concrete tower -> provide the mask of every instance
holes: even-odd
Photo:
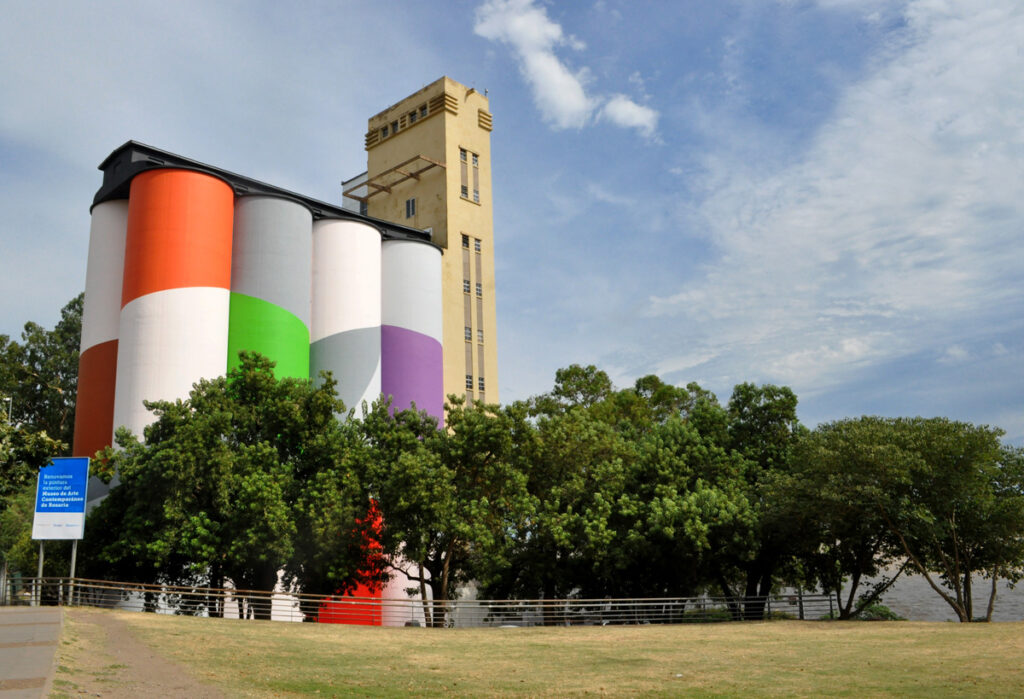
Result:
[[[430,231],[433,242],[444,250],[442,266],[443,384],[445,395],[454,394],[492,403],[499,401],[498,388],[490,143],[492,120],[486,95],[443,77],[369,119],[365,145],[368,155],[367,173],[343,183],[347,204],[375,218]]]

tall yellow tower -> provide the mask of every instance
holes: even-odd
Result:
[[[365,142],[368,157],[367,174],[344,183],[346,197],[365,203],[364,214],[401,224],[431,231],[433,241],[442,248],[444,392],[493,403],[499,400],[498,386],[490,144],[492,117],[487,96],[444,76],[369,119]]]

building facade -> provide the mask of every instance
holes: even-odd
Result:
[[[347,205],[379,219],[431,232],[432,241],[444,251],[442,262],[443,384],[445,393],[493,403],[499,402],[490,136],[492,121],[487,95],[443,77],[370,118],[365,139],[368,172],[343,183]]]

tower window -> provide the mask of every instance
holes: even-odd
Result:
[[[471,341],[472,339],[472,330],[470,326],[465,326],[465,340],[467,341]]]
[[[465,293],[470,293],[471,288],[469,279],[464,279],[463,282],[463,289]]]
[[[477,333],[477,340],[479,343],[483,343],[484,339],[483,330],[478,328]]]
[[[475,203],[479,203],[480,199],[479,190],[474,188],[473,193],[473,200]]]
[[[479,239],[474,239],[474,248],[475,252],[481,252],[481,240]]]
[[[466,389],[471,390],[473,389],[473,378],[471,374],[467,374],[465,377],[465,385]]]
[[[419,114],[420,118],[422,118],[426,117],[428,112],[426,103],[424,104],[419,107]]]
[[[468,185],[462,185],[461,188],[461,196],[464,197],[468,197]]]
[[[475,292],[477,297],[482,297],[482,285],[479,281],[475,285]]]
[[[393,133],[397,133],[399,129],[399,124],[397,120],[392,122],[391,123],[391,129]]]
[[[381,128],[380,132],[381,134],[381,138],[387,138],[389,134],[389,127],[386,125]]]
[[[414,123],[417,119],[417,112],[414,110],[408,114],[408,120],[410,124]]]
[[[413,218],[416,214],[416,198],[411,198],[406,200],[405,205],[405,212],[406,218]]]
[[[468,154],[466,150],[460,148],[460,159],[462,162],[466,162]]]
[[[485,390],[485,383],[484,378],[485,377],[482,376],[478,377],[478,390],[482,392]]]
[[[478,155],[474,153],[473,155],[472,153],[472,166],[477,167],[479,163],[478,162]]]
[[[469,236],[467,235],[463,235],[461,236],[462,240],[462,247],[468,249],[469,247]]]

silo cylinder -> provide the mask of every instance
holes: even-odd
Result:
[[[379,397],[381,390],[381,235],[377,229],[357,221],[325,219],[315,222],[313,229],[313,302],[310,368],[315,380],[322,371],[330,371],[337,382],[338,393],[347,409],[355,409],[356,416],[360,416],[362,402],[369,404]]]
[[[83,306],[73,455],[91,457],[96,451],[110,445],[113,427],[114,391],[118,350],[119,325],[128,209],[128,200],[111,200],[92,207],[85,294]]]
[[[231,294],[227,365],[229,370],[239,364],[238,352],[242,350],[255,351],[276,362],[275,373],[277,377],[309,378],[309,370],[312,257],[312,215],[306,207],[286,199],[267,196],[248,196],[237,199],[235,206],[231,275]]]
[[[425,410],[443,423],[442,308],[441,252],[431,244],[410,240],[388,240],[383,243],[382,260],[382,393],[392,397],[392,410],[403,410],[414,404],[418,410]]]
[[[138,436],[154,417],[143,405],[143,400],[170,400],[186,398],[194,383],[203,378],[211,378],[225,374],[229,317],[233,206],[234,195],[231,187],[218,178],[189,170],[161,169],[142,172],[131,181],[120,318],[120,328],[113,426],[125,425]]]

